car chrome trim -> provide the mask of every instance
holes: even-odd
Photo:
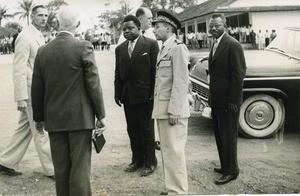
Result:
[[[208,89],[209,89],[209,86],[206,84],[198,80],[191,77],[190,78],[191,81],[196,83]]]
[[[202,100],[207,101],[208,101],[209,95],[209,86],[206,84],[198,80],[191,77],[189,78],[192,84],[192,91],[196,92]]]
[[[273,88],[245,88],[244,87],[243,92],[275,92],[275,93],[283,95],[285,98],[289,98],[288,97],[286,93],[279,89]]]
[[[290,76],[286,77],[288,76],[285,76],[281,77],[258,77],[244,78],[244,81],[250,81],[265,80],[291,80],[300,79],[300,76]]]

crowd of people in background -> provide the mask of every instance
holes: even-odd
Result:
[[[252,27],[252,25],[236,27],[227,26],[227,33],[233,37],[241,43],[247,43],[252,45],[249,48],[261,50],[268,46],[271,42],[277,35],[274,29],[269,32],[269,30],[255,32]],[[178,39],[185,43],[189,49],[194,49],[211,48],[213,41],[213,37],[208,33],[204,30],[199,30],[198,32],[190,31],[186,35],[180,31],[178,35]],[[85,32],[75,34],[75,37],[81,40],[86,40],[91,42],[93,46],[95,51],[109,50],[112,43],[112,34],[107,32],[103,33],[95,32],[91,29],[89,29]],[[0,36],[0,54],[9,54],[14,53],[14,41],[18,33],[6,36]],[[56,37],[57,33],[56,32],[52,32],[44,35],[45,41],[47,43],[51,41]]]
[[[14,43],[16,36],[14,36],[10,34],[7,36],[0,36],[0,54],[10,54],[14,52]]]
[[[270,33],[269,30],[265,30],[265,32],[261,31],[263,30],[258,30],[258,32],[255,32],[252,27],[252,25],[247,25],[249,26],[234,27],[228,26],[226,31],[229,35],[233,37],[241,43],[246,44],[244,43],[248,43],[251,44],[251,48],[253,49],[257,49],[261,50],[268,46],[271,42],[276,36],[276,30],[273,29]],[[203,30],[199,30],[199,31],[195,33],[194,31],[189,31],[187,35],[185,37],[184,33],[180,32],[178,36],[180,40],[185,41],[185,42],[189,49],[194,49],[209,48],[212,46],[213,40],[213,36],[208,33],[207,33]]]
[[[92,30],[88,30],[84,36],[84,33],[75,35],[76,37],[80,39],[84,39],[91,42],[94,48],[94,50],[100,51],[101,50],[109,50],[110,48],[111,43],[112,39],[112,35],[109,33],[108,32],[104,33],[100,33],[94,32],[93,34]]]

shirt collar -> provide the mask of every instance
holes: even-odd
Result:
[[[129,42],[133,42],[135,44],[140,36],[140,34],[136,39],[132,40],[129,40]]]
[[[63,30],[58,33],[65,33],[70,34],[73,38],[74,36],[74,34],[69,31]]]
[[[168,43],[171,42],[172,39],[174,39],[175,35],[173,35],[167,39],[162,45],[163,47],[167,46]]]
[[[218,38],[216,39],[217,43],[221,43],[220,42],[223,37],[225,33],[225,30],[222,35]]]
[[[40,31],[31,23],[30,25],[29,23],[29,28],[30,28],[36,33],[34,34],[41,35],[42,34],[41,31]]]

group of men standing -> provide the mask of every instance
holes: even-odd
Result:
[[[156,19],[151,23],[154,27],[153,32],[157,40],[163,41],[159,51],[157,43],[153,40],[141,35],[141,23],[139,19],[132,15],[125,16],[123,31],[126,41],[122,42],[116,49],[115,90],[115,101],[120,107],[123,103],[127,125],[127,129],[131,144],[132,156],[131,163],[124,169],[128,172],[133,172],[142,167],[141,176],[147,176],[155,171],[157,163],[154,151],[154,129],[159,135],[166,189],[160,195],[175,194],[188,194],[188,179],[184,149],[186,144],[189,112],[188,90],[189,78],[188,73],[189,53],[187,47],[177,39],[177,32],[180,27],[180,22],[172,15],[163,11],[158,11]],[[237,178],[239,171],[237,156],[237,144],[239,108],[242,102],[242,90],[246,67],[243,50],[239,42],[226,33],[226,20],[223,14],[213,14],[209,22],[210,33],[215,38],[208,58],[209,66],[210,105],[212,109],[215,136],[220,162],[220,167],[213,170],[222,176],[215,180],[216,185],[225,184]]]
[[[40,5],[34,7],[31,14],[32,24],[19,35],[16,42],[17,49],[14,59],[14,73],[15,99],[21,114],[19,123],[20,127],[16,131],[10,143],[0,156],[0,171],[9,175],[21,175],[15,169],[24,155],[32,136],[46,175],[55,179],[57,195],[91,195],[90,179],[92,130],[96,128],[95,134],[99,135],[106,127],[103,97],[92,44],[88,42],[74,38],[74,34],[80,23],[75,11],[68,7],[61,10],[58,15],[59,27],[59,33],[54,40],[43,46],[44,42],[40,29],[46,25],[48,14],[47,9]],[[131,15],[125,17],[123,27],[123,33],[125,40],[115,50],[116,57],[115,78],[115,101],[119,106],[123,105],[132,154],[131,163],[125,168],[125,172],[135,172],[141,168],[141,176],[147,176],[153,173],[158,165],[155,153],[155,135],[159,136],[165,182],[165,188],[160,195],[177,194],[188,194],[188,177],[185,156],[189,111],[188,91],[189,79],[188,69],[189,57],[188,49],[176,36],[181,25],[177,18],[164,11],[158,11],[156,19],[152,22],[152,17],[146,15],[150,10],[141,7],[138,17]],[[221,164],[221,168],[215,168],[215,172],[222,173],[221,177],[215,180],[215,184],[224,184],[237,178],[239,171],[237,160],[237,123],[239,107],[242,100],[242,89],[246,66],[243,51],[239,43],[225,33],[226,20],[223,14],[216,14],[211,17],[209,24],[210,32],[215,40],[209,56],[210,96],[216,140]],[[146,23],[155,26],[153,28],[141,29]],[[156,39],[149,38],[146,33],[151,34],[151,30],[154,34]],[[44,127],[49,134],[50,146],[48,136],[44,132]],[[162,41],[160,45],[156,40]]]
[[[132,161],[124,170],[128,172],[133,172],[142,167],[141,176],[147,176],[155,171],[157,164],[157,160],[155,156],[155,148],[154,125],[156,125],[160,138],[166,189],[160,194],[188,194],[187,172],[184,152],[187,136],[187,125],[189,114],[188,91],[188,71],[189,55],[188,50],[184,44],[176,38],[175,34],[180,27],[180,23],[175,17],[168,13],[163,11],[158,11],[156,20],[152,22],[152,16],[145,22],[154,25],[153,31],[156,39],[162,41],[162,45],[160,51],[157,41],[142,35],[141,28],[141,20],[132,15],[126,16],[124,20],[123,29],[124,36],[126,40],[116,48],[115,92],[115,101],[119,106],[124,105],[124,109],[127,125],[127,129],[130,140],[132,153]]]

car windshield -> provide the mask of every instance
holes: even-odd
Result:
[[[293,58],[300,60],[300,28],[287,28],[280,32],[278,33],[276,37],[266,49],[266,50],[270,50],[274,51],[279,52]]]

